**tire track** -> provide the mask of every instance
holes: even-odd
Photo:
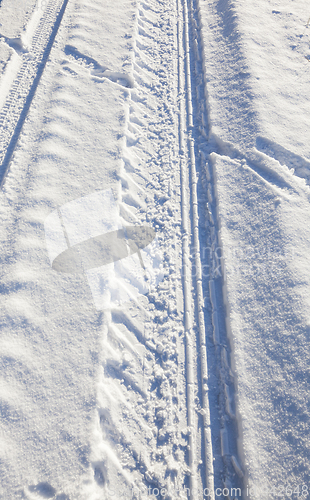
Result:
[[[99,455],[99,448],[106,445],[115,455],[119,472],[128,483],[124,490],[131,488],[130,498],[149,498],[151,494],[144,494],[145,489],[174,491],[183,489],[187,471],[184,465],[187,444],[186,435],[186,421],[179,414],[185,402],[180,381],[182,368],[178,353],[183,350],[183,339],[178,336],[182,326],[182,319],[174,299],[178,284],[173,272],[175,239],[171,241],[170,235],[180,216],[172,208],[179,203],[174,201],[175,170],[173,153],[175,144],[174,97],[167,83],[169,72],[155,70],[158,62],[162,66],[173,63],[166,60],[167,45],[162,38],[161,26],[168,28],[170,16],[169,7],[155,1],[151,4],[136,3],[135,36],[133,42],[132,75],[136,85],[126,90],[124,139],[123,140],[119,190],[120,214],[127,223],[140,223],[144,221],[156,229],[160,245],[164,248],[165,279],[155,292],[141,298],[126,311],[120,308],[105,312],[103,318],[104,345],[127,353],[134,354],[136,361],[136,368],[130,377],[127,367],[109,354],[102,362],[103,371],[99,381],[99,388],[97,427],[100,440],[93,453]],[[112,452],[100,460],[93,459],[93,468],[99,498],[113,480]],[[103,388],[111,386],[119,393],[120,405],[103,395]],[[123,407],[139,409],[139,417],[126,422]],[[134,372],[145,374],[143,387],[135,384],[132,377]],[[144,443],[144,452],[139,454],[140,443]],[[173,48],[173,33],[171,28],[170,41]],[[122,414],[122,419],[117,419],[116,413]],[[166,133],[163,129],[164,121],[166,126]],[[133,440],[132,433],[139,441]],[[160,493],[156,498],[164,498]],[[158,111],[162,117],[159,122]],[[143,320],[134,320],[135,316]]]
[[[22,55],[22,63],[15,80],[10,90],[0,114],[0,129],[1,133],[0,156],[0,181],[2,187],[9,169],[10,162],[16,146],[23,126],[42,75],[62,19],[68,2],[68,0],[64,0],[60,2],[54,0],[50,0],[38,25],[33,36],[31,49]]]

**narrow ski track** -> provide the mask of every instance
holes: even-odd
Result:
[[[189,440],[190,494],[195,498],[199,497],[201,479],[197,477],[199,475],[198,468],[201,458],[201,447],[203,450],[205,483],[211,499],[214,497],[213,453],[212,449],[210,423],[210,412],[208,396],[208,372],[206,350],[206,341],[204,315],[204,301],[202,285],[202,274],[200,252],[198,203],[197,196],[197,178],[195,148],[193,133],[194,124],[192,99],[190,46],[188,10],[187,2],[177,1],[178,24],[178,53],[179,118],[180,161],[182,200],[183,257],[183,275],[186,341],[187,413],[190,431]],[[203,419],[202,439],[204,443],[197,443],[195,400],[197,377],[201,378],[200,383],[202,396],[201,403]],[[198,321],[198,346],[196,340],[195,315]],[[197,353],[199,358],[200,373],[197,372]],[[192,296],[192,283],[195,288],[195,297]]]
[[[177,11],[178,81],[180,164],[182,201],[183,257],[183,280],[186,340],[187,417],[190,430],[188,459],[190,470],[190,497],[213,499],[222,495],[233,499],[241,497],[243,474],[237,447],[238,436],[234,380],[230,365],[230,347],[227,336],[225,320],[226,314],[222,291],[223,281],[220,249],[217,235],[219,227],[216,217],[216,201],[213,169],[210,156],[214,149],[209,140],[206,75],[203,41],[201,35],[202,25],[199,0],[177,0]]]
[[[69,0],[50,0],[45,9],[32,38],[31,47],[21,55],[22,61],[16,77],[12,84],[0,113],[0,131],[1,135],[0,150],[0,182],[2,187],[9,169],[10,162],[19,138],[24,123],[26,119],[34,96],[42,75]]]

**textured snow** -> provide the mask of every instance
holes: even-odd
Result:
[[[175,2],[116,0],[69,0],[49,57],[25,121],[0,194],[1,259],[0,414],[0,499],[100,500],[104,498],[157,498],[154,488],[182,488],[188,484],[187,445],[191,433],[186,417],[187,381],[181,260],[185,237],[181,227],[181,188],[177,130],[177,63]],[[211,423],[219,437],[213,440],[216,487],[231,487],[219,464],[229,459],[246,499],[275,498],[288,487],[304,493],[309,486],[310,354],[310,258],[310,137],[308,4],[304,1],[202,0],[198,2],[203,51],[202,66],[209,125],[210,172],[206,166],[205,178],[214,180],[215,202],[210,189],[204,202],[210,221],[214,202],[221,249],[211,249],[221,255],[224,310],[219,305],[219,291],[212,276],[208,287],[212,308],[205,304],[207,346],[212,346],[209,380]],[[52,268],[53,259],[72,246],[125,226],[148,224],[156,230],[154,244],[123,260],[77,275],[55,272]],[[43,2],[2,0],[0,7],[0,105],[3,106],[48,3]],[[217,422],[217,389],[214,356],[219,358],[232,378],[224,383],[226,413],[233,424]],[[204,416],[201,400],[196,394],[195,411]],[[238,449],[230,449],[231,428],[238,442]],[[225,328],[229,341],[229,355],[222,341]],[[182,498],[181,494],[163,495],[159,498]],[[141,271],[141,257],[147,269]],[[144,490],[152,484],[151,495]],[[204,251],[208,240],[200,242]]]

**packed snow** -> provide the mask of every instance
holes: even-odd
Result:
[[[250,500],[309,497],[310,447],[310,346],[310,260],[310,111],[309,104],[310,48],[310,10],[305,1],[200,0],[0,0],[0,209],[2,277],[1,283],[0,390],[0,498],[36,500],[171,499]]]

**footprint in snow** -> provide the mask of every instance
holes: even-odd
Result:
[[[102,68],[102,70],[96,69],[92,70],[91,72],[92,76],[94,76],[98,78],[107,78],[111,81],[120,85],[127,88],[133,88],[134,86],[134,82],[132,78],[130,76],[123,73],[110,71],[111,70],[107,69]]]
[[[98,79],[108,79],[114,83],[126,88],[134,88],[134,81],[132,77],[125,73],[112,71],[108,68],[103,66],[97,61],[93,58],[86,55],[82,53],[75,47],[70,45],[66,45],[64,49],[65,54],[76,60],[77,62],[82,63],[90,68],[90,72],[92,76]]]
[[[53,499],[56,500],[70,500],[68,496],[66,494],[60,493],[62,494],[57,494],[56,490],[49,483],[45,482],[41,482],[36,485],[32,485],[28,487],[29,494],[30,492],[31,494],[31,500]]]
[[[18,53],[24,53],[28,52],[27,48],[24,45],[20,37],[16,38],[9,38],[0,34],[0,38],[2,42],[3,41],[14,50]]]

